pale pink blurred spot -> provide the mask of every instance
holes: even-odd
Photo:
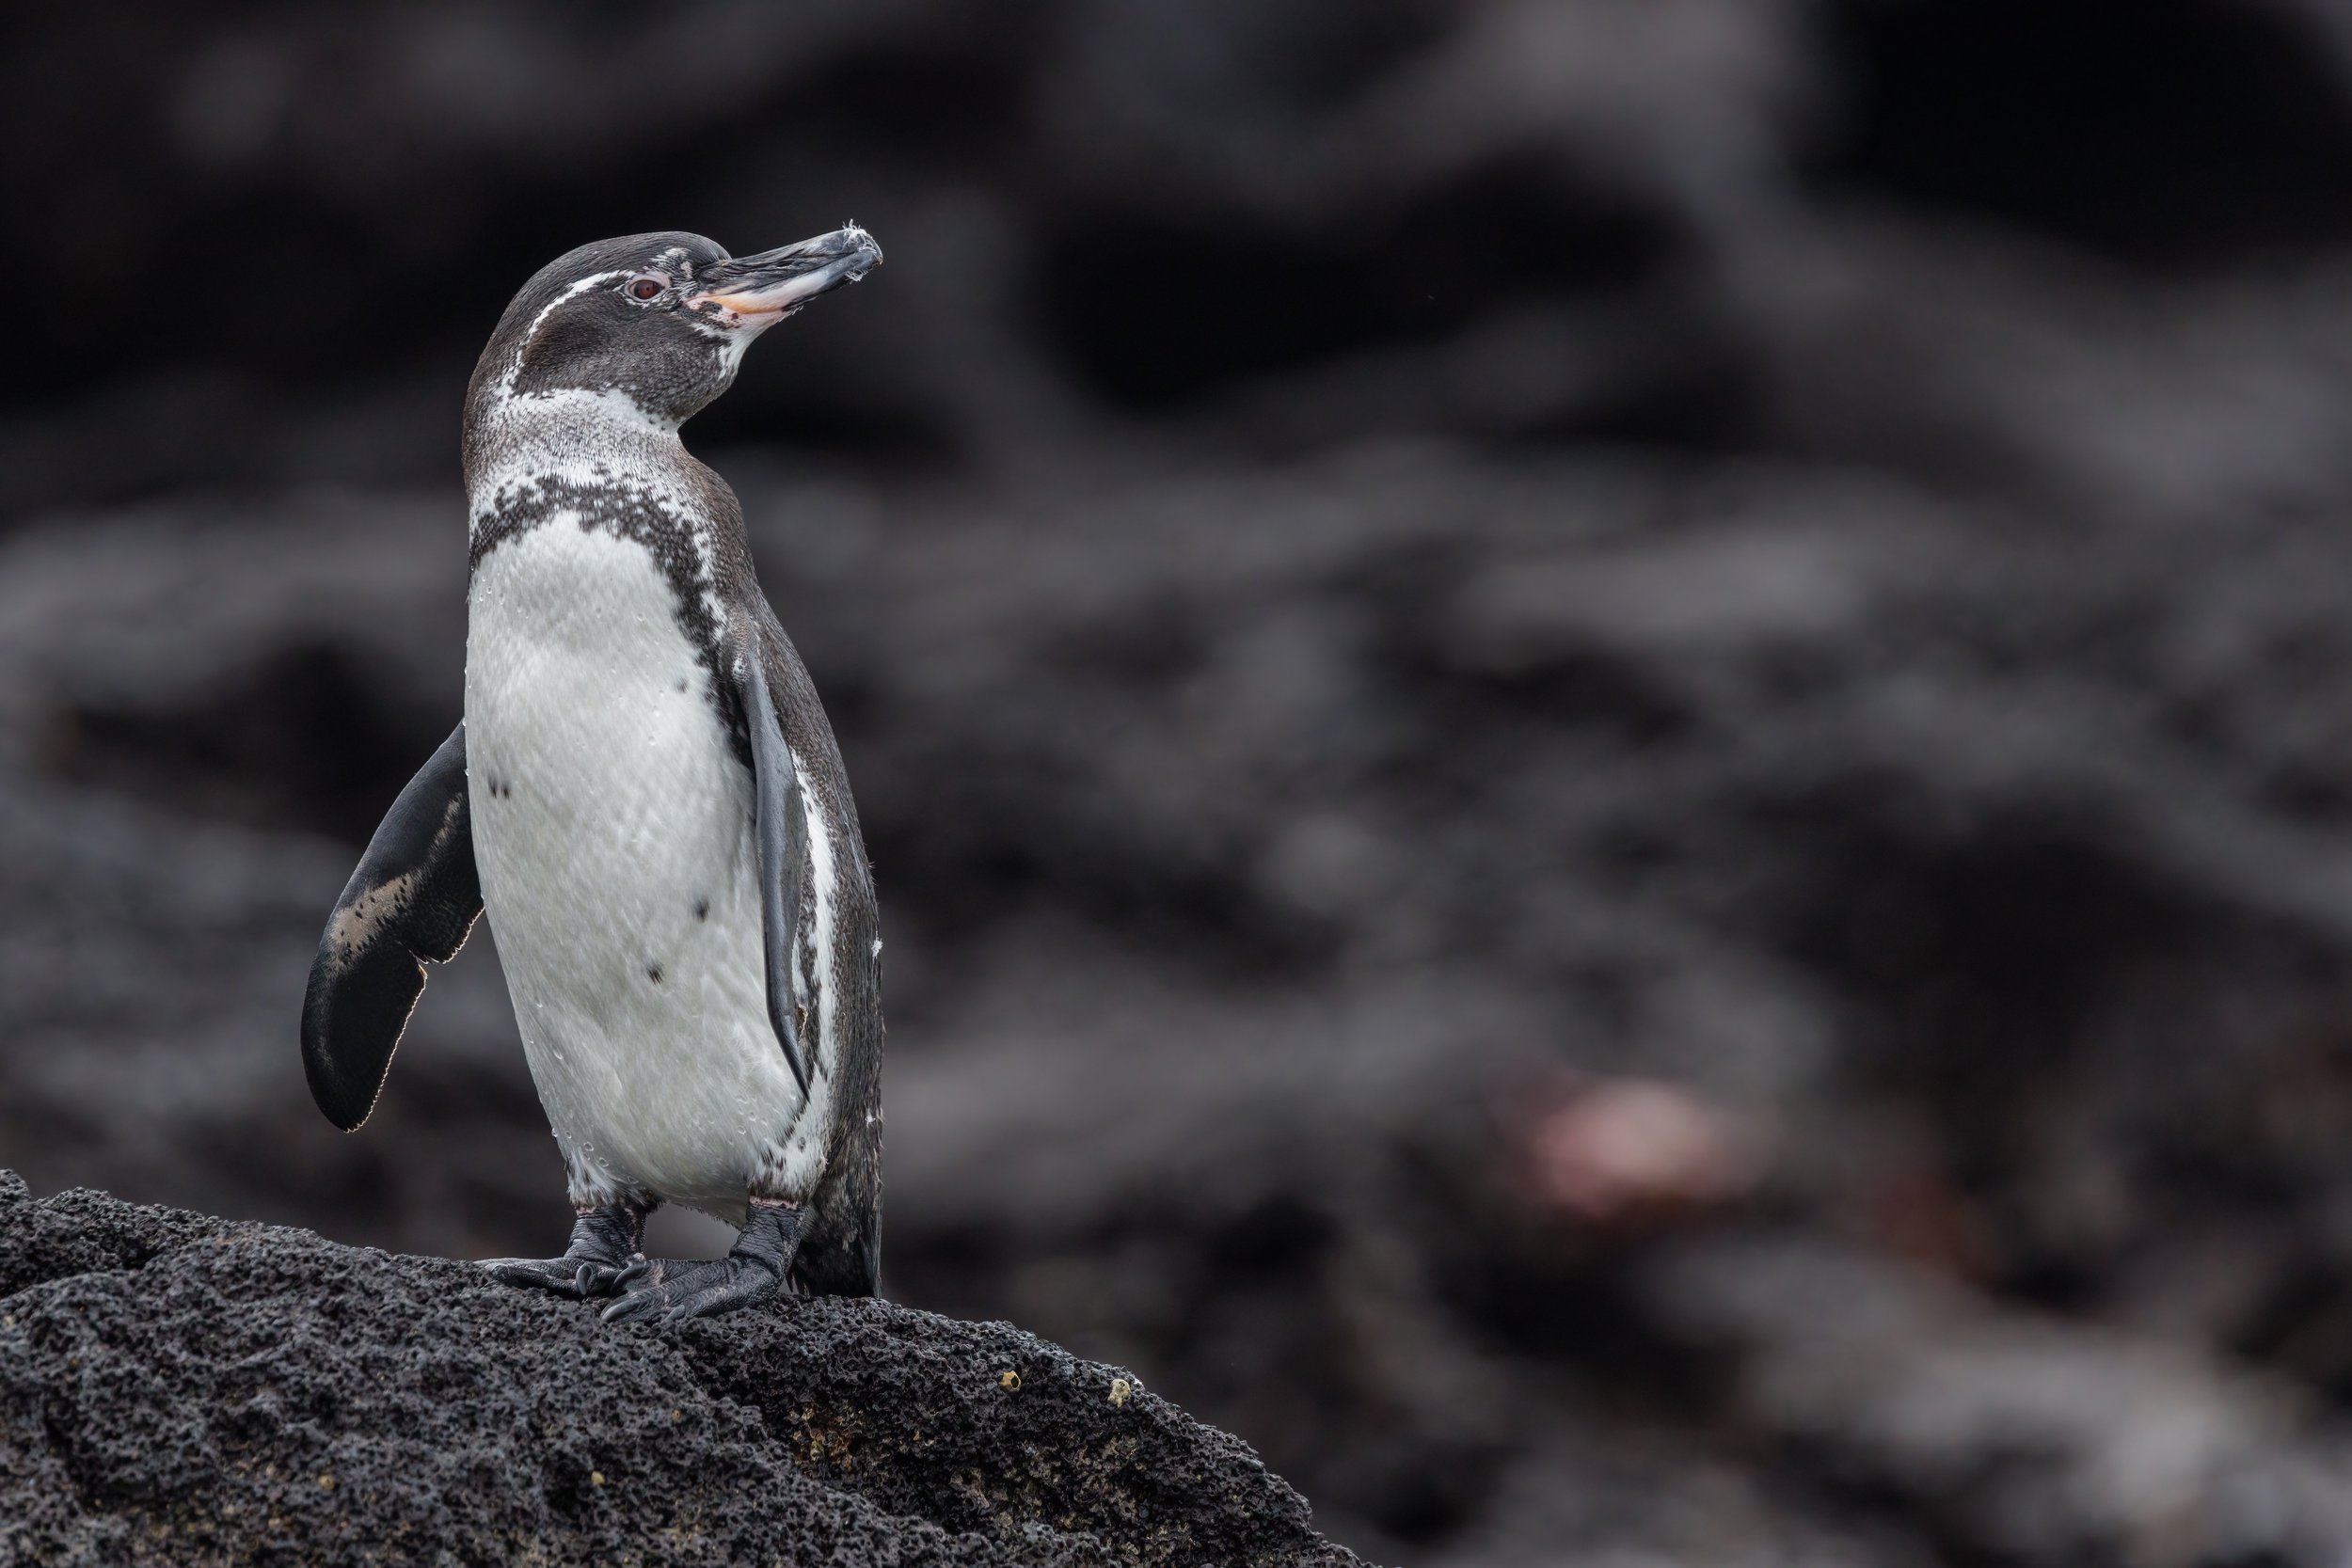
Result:
[[[1708,1206],[1730,1201],[1752,1191],[1763,1175],[1766,1149],[1761,1129],[1674,1085],[1651,1080],[1597,1081],[1581,1087],[1534,1123],[1528,1146],[1532,1185],[1538,1199],[1597,1221],[1650,1211]]]

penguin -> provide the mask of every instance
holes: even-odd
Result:
[[[505,973],[530,1070],[562,1156],[576,1223],[561,1258],[488,1260],[497,1280],[608,1303],[608,1322],[674,1321],[731,1311],[787,1293],[875,1294],[881,1215],[881,950],[877,899],[845,768],[811,678],[755,579],[738,497],[681,444],[680,425],[729,388],[750,342],[822,294],[865,277],[883,258],[872,236],[854,226],[742,259],[690,232],[639,234],[578,247],[537,272],[506,309],[469,383],[462,429],[470,564],[463,721],[395,800],[328,918],[303,998],[300,1048],[313,1099],[336,1127],[355,1131],[373,1111],[429,964],[449,961],[486,912]],[[665,1201],[714,1214],[740,1227],[729,1255],[710,1261],[647,1259],[641,1250],[645,1216]]]

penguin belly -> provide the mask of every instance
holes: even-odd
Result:
[[[470,584],[466,700],[469,793],[483,896],[534,1082],[580,1197],[604,1202],[636,1189],[740,1223],[748,1187],[764,1173],[771,1188],[809,1136],[794,1128],[804,1107],[767,1015],[751,772],[736,756],[709,694],[710,679],[678,621],[672,586],[642,545],[560,517],[487,553]],[[812,820],[812,857],[831,848]]]

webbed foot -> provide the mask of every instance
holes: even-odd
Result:
[[[577,1218],[565,1255],[548,1259],[505,1259],[485,1260],[483,1266],[497,1279],[508,1285],[541,1289],[582,1298],[617,1294],[625,1273],[638,1260],[647,1208],[621,1202],[582,1212]]]
[[[718,1315],[768,1301],[783,1290],[798,1243],[801,1212],[798,1207],[754,1201],[748,1221],[729,1255],[719,1259],[679,1260],[637,1258],[618,1276],[620,1298],[603,1310],[604,1322],[675,1323],[696,1317]]]

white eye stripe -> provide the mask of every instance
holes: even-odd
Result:
[[[611,271],[582,278],[568,286],[538,312],[523,334],[502,381],[502,389],[511,394],[529,347],[545,323],[559,307],[588,293],[603,284],[634,276],[629,272]]]

